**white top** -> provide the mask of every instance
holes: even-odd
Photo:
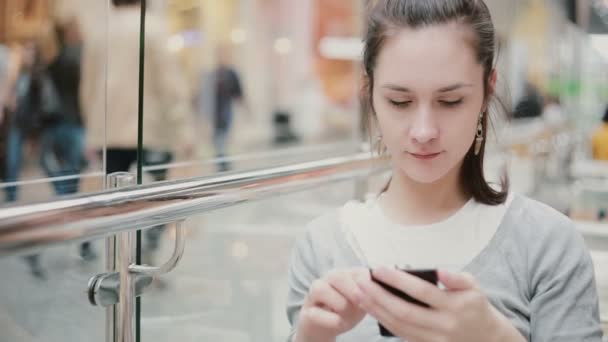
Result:
[[[348,202],[340,211],[341,226],[349,243],[359,258],[370,267],[376,267],[382,265],[416,268],[442,268],[452,270],[461,270],[471,262],[490,242],[503,218],[514,196],[509,195],[505,203],[497,206],[486,205],[471,199],[461,209],[445,220],[430,225],[405,226],[392,222],[384,213],[377,196],[367,199],[365,203],[354,201]]]

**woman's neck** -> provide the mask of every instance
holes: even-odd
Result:
[[[403,225],[423,225],[439,222],[449,217],[463,207],[469,198],[462,189],[459,180],[459,166],[455,170],[450,172],[441,179],[433,183],[428,184],[416,182],[403,173],[401,170],[394,170],[392,179],[389,188],[381,200],[381,204],[386,215],[393,221]]]

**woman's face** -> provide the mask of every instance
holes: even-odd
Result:
[[[465,155],[474,141],[478,121],[484,102],[484,92],[483,67],[477,60],[471,44],[471,34],[456,23],[415,29],[402,29],[385,42],[378,56],[374,78],[373,102],[384,143],[391,154],[394,166],[411,179],[420,183],[434,183],[452,172],[458,172]]]

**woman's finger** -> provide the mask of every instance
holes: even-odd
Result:
[[[390,319],[399,322],[408,323],[419,327],[432,328],[436,327],[439,317],[439,312],[432,309],[408,302],[386,291],[379,285],[370,280],[360,279],[358,283],[362,293],[360,304],[363,309],[368,313],[377,318],[386,320]]]
[[[455,273],[442,270],[438,272],[439,281],[449,290],[455,290],[453,291],[463,290],[468,290],[477,288],[476,282],[474,278],[471,274],[467,273]]]
[[[364,269],[358,270],[353,270],[346,272],[340,272],[330,273],[326,278],[326,279],[330,286],[331,286],[348,300],[352,305],[358,305],[358,302],[361,295],[359,288],[356,283],[355,278],[364,276],[368,274],[368,270]]]
[[[435,285],[403,271],[386,267],[382,267],[373,270],[373,274],[374,278],[381,282],[401,291],[413,298],[434,308],[440,308],[447,307],[448,303],[448,297],[446,293]]]
[[[316,327],[319,327],[333,331],[339,330],[341,322],[340,316],[334,312],[328,311],[318,307],[311,307],[302,311],[302,316],[298,319],[305,324],[311,324]]]
[[[433,327],[423,327],[407,322],[401,321],[393,316],[383,313],[378,313],[378,316],[372,314],[373,317],[394,335],[411,342],[425,341],[436,341],[438,333]]]
[[[311,286],[308,298],[313,306],[318,306],[326,308],[334,312],[341,312],[345,311],[348,307],[348,303],[347,299],[343,296],[325,281],[323,280],[316,280]]]

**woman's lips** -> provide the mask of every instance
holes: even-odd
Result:
[[[423,160],[431,160],[437,157],[441,154],[441,152],[435,153],[413,153],[409,152],[410,155],[418,159]]]

